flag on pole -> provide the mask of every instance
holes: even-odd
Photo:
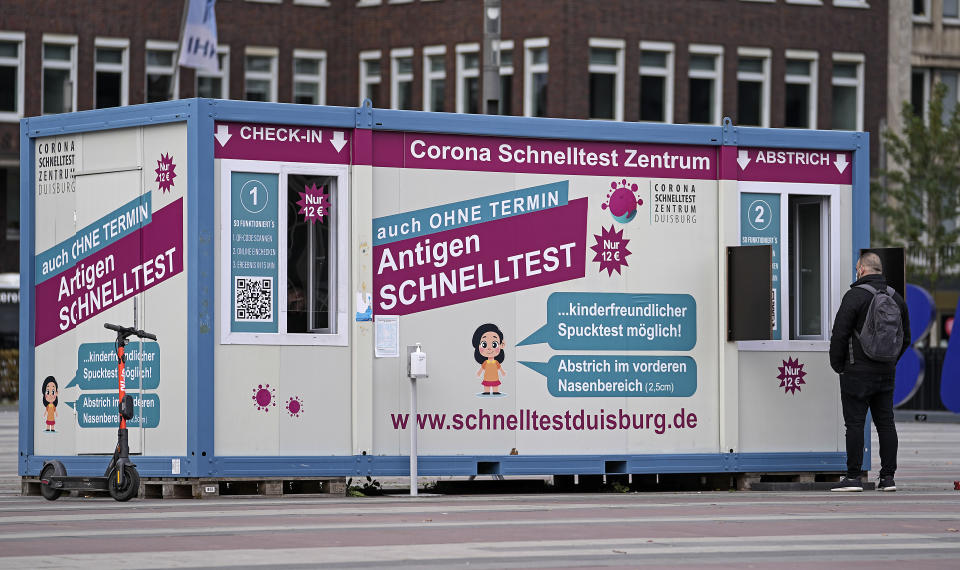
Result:
[[[188,0],[187,14],[184,23],[180,49],[179,66],[215,71],[219,71],[219,61],[217,55],[217,33],[214,7],[216,0]]]

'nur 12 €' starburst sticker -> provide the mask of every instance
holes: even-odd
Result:
[[[632,253],[625,247],[629,243],[629,239],[623,238],[623,230],[616,231],[612,225],[608,231],[606,228],[601,228],[601,235],[593,235],[597,243],[590,248],[597,254],[592,261],[600,263],[600,272],[606,270],[610,277],[614,271],[622,275],[621,267],[628,266],[627,257]]]
[[[158,168],[154,171],[157,175],[155,180],[158,184],[158,189],[164,192],[170,191],[174,185],[174,179],[177,175],[175,171],[176,166],[173,162],[171,155],[167,154],[161,154],[161,157],[158,161]]]
[[[323,222],[325,216],[329,215],[329,210],[331,206],[328,195],[324,190],[322,185],[319,189],[314,183],[309,186],[305,185],[304,192],[299,192],[300,199],[297,203],[300,207],[299,214],[304,216],[304,221],[319,222]]]
[[[801,385],[806,383],[803,378],[807,374],[803,369],[804,365],[799,363],[799,359],[791,359],[789,356],[787,361],[782,361],[783,365],[777,368],[781,372],[777,377],[781,382],[779,387],[784,388],[785,394],[788,392],[795,394],[801,391]]]

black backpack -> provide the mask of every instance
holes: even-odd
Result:
[[[900,307],[894,298],[895,290],[888,286],[884,289],[879,290],[869,284],[861,284],[857,286],[871,292],[873,297],[868,307],[863,327],[860,332],[854,331],[864,353],[871,360],[882,362],[897,362],[902,346],[904,334]],[[850,356],[852,361],[853,357],[852,349]]]

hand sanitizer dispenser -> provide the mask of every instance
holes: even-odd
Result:
[[[408,376],[411,378],[423,378],[428,377],[427,370],[427,354],[423,352],[420,343],[408,348]]]

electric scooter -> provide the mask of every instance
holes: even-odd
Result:
[[[119,418],[118,443],[103,476],[68,476],[63,463],[57,460],[46,461],[40,473],[41,495],[48,500],[57,500],[63,491],[76,490],[86,490],[107,491],[116,501],[127,501],[138,494],[140,483],[140,477],[135,465],[129,458],[128,433],[126,421],[134,416],[133,397],[125,393],[125,380],[124,373],[125,365],[124,348],[130,336],[136,336],[142,339],[158,340],[155,335],[137,329],[106,323],[104,327],[117,332],[115,345],[118,359],[119,397]]]

